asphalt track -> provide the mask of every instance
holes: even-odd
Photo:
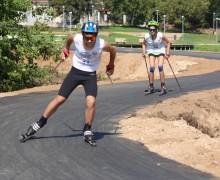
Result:
[[[93,130],[97,139],[97,147],[92,147],[83,141],[82,133],[83,117],[85,107],[84,98],[84,93],[81,87],[77,88],[68,99],[49,120],[47,125],[37,133],[35,137],[24,143],[20,143],[18,140],[20,134],[26,131],[29,125],[39,118],[47,104],[57,93],[57,91],[24,94],[10,97],[6,97],[0,98],[0,133],[1,137],[0,146],[0,180],[107,180],[199,180],[218,179],[211,175],[197,170],[161,156],[146,149],[142,144],[120,137],[120,128],[118,124],[121,117],[126,115],[128,117],[134,115],[136,109],[143,106],[162,101],[167,98],[174,97],[197,91],[219,88],[220,70],[209,74],[178,78],[182,90],[181,92],[174,78],[167,79],[167,85],[169,89],[169,93],[163,96],[159,96],[155,94],[144,96],[144,90],[147,86],[147,82],[134,82],[99,86],[99,92],[97,100],[95,122],[94,120]],[[157,80],[156,85],[160,86]]]

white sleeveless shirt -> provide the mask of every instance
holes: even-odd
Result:
[[[162,53],[165,54],[166,52],[166,44],[163,40],[163,38],[162,40],[163,35],[160,31],[159,33],[158,31],[157,36],[155,40],[152,40],[152,38],[150,34],[149,33],[145,34],[146,46],[146,50],[149,55],[150,53],[156,55],[158,55]]]
[[[83,71],[92,72],[96,71],[99,67],[101,62],[101,56],[104,45],[104,40],[99,38],[96,38],[96,40],[94,48],[90,50],[85,50],[83,46],[83,38],[82,34],[76,34],[74,38],[75,48],[75,50],[73,58],[73,65],[74,67]]]

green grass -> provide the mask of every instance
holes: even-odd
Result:
[[[216,44],[216,36],[211,34],[201,34],[189,33],[185,33],[180,40],[177,40],[172,43],[175,44],[184,44],[188,43],[193,44]]]
[[[111,44],[115,44],[115,38],[126,38],[126,44],[139,44],[139,38],[141,37],[128,35],[116,33],[113,33],[109,36],[99,35],[100,38],[102,38],[107,41]]]
[[[216,36],[212,34],[194,33],[184,33],[184,35],[181,39],[173,41],[172,40],[172,44],[193,44],[194,46],[194,50],[199,51],[201,51],[220,52],[220,43],[216,43]],[[101,33],[100,33],[99,37],[100,37],[107,41],[111,44],[115,44],[115,38],[119,37],[122,38],[126,38],[126,44],[140,44],[138,39],[142,38],[137,36],[139,35],[128,35],[121,33],[124,32],[135,32],[138,34],[139,32],[143,32],[147,33],[147,29],[146,28],[136,27],[138,28],[133,27],[121,26],[108,26],[104,27],[101,27],[100,32],[105,32],[109,32],[110,36],[101,35]],[[61,34],[66,33],[64,34],[69,34],[69,30],[67,28],[63,33],[62,28],[57,28],[59,29],[53,29],[53,31],[57,34]]]
[[[216,36],[212,34],[203,34],[189,33],[185,33],[183,37],[181,39],[171,42],[175,45],[176,44],[193,44],[194,46],[194,50],[199,51],[205,51],[216,52],[220,52],[220,43],[216,43]]]
[[[124,27],[120,26],[104,26],[106,27],[102,27],[101,26],[100,31],[105,32],[144,32],[148,30],[145,28],[140,27],[136,27],[122,26]]]
[[[138,27],[121,26],[102,26],[104,27],[100,27],[100,31],[105,32],[143,32],[147,30],[146,28]],[[69,28],[65,28],[63,32],[63,28],[50,28],[50,30],[54,31],[52,32],[65,33],[69,33],[70,28],[69,30]],[[72,31],[74,30],[72,27]]]

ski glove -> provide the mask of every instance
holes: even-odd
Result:
[[[107,75],[110,71],[111,74],[109,75],[113,74],[114,70],[114,65],[107,65],[106,67],[106,71]]]
[[[166,57],[169,58],[170,56],[169,52],[168,54],[167,52]]]
[[[68,49],[66,47],[65,49],[64,47],[63,52],[66,58],[67,57],[68,57],[70,53]]]

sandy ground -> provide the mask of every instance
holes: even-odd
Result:
[[[142,107],[133,114],[126,114],[120,119],[121,135],[122,136],[141,143],[150,151],[157,153],[164,157],[171,159],[205,172],[210,173],[220,178],[220,89],[212,89],[214,90],[204,91],[196,93],[192,93],[176,98],[170,98],[158,104],[154,104],[146,107]],[[114,75],[112,77],[113,83],[146,80],[147,74],[145,61],[143,59],[140,54],[118,53],[115,64],[116,66]],[[205,59],[179,56],[170,56],[170,63],[177,77],[209,73],[220,70],[220,61],[214,60],[213,59],[211,64],[210,61]],[[0,93],[0,97],[9,96],[25,93],[40,91],[57,90],[61,85],[52,85],[50,86],[39,87],[8,93]],[[105,71],[105,67],[108,59],[108,55],[104,53],[103,56],[103,62],[98,72],[98,73],[106,78]],[[70,59],[56,68],[60,72],[67,72],[71,66],[71,61]],[[174,77],[168,63],[165,63],[165,71],[166,77]],[[107,80],[98,83],[99,85],[111,83]],[[158,70],[154,73],[158,79]],[[50,62],[50,65],[55,66],[57,65]]]

